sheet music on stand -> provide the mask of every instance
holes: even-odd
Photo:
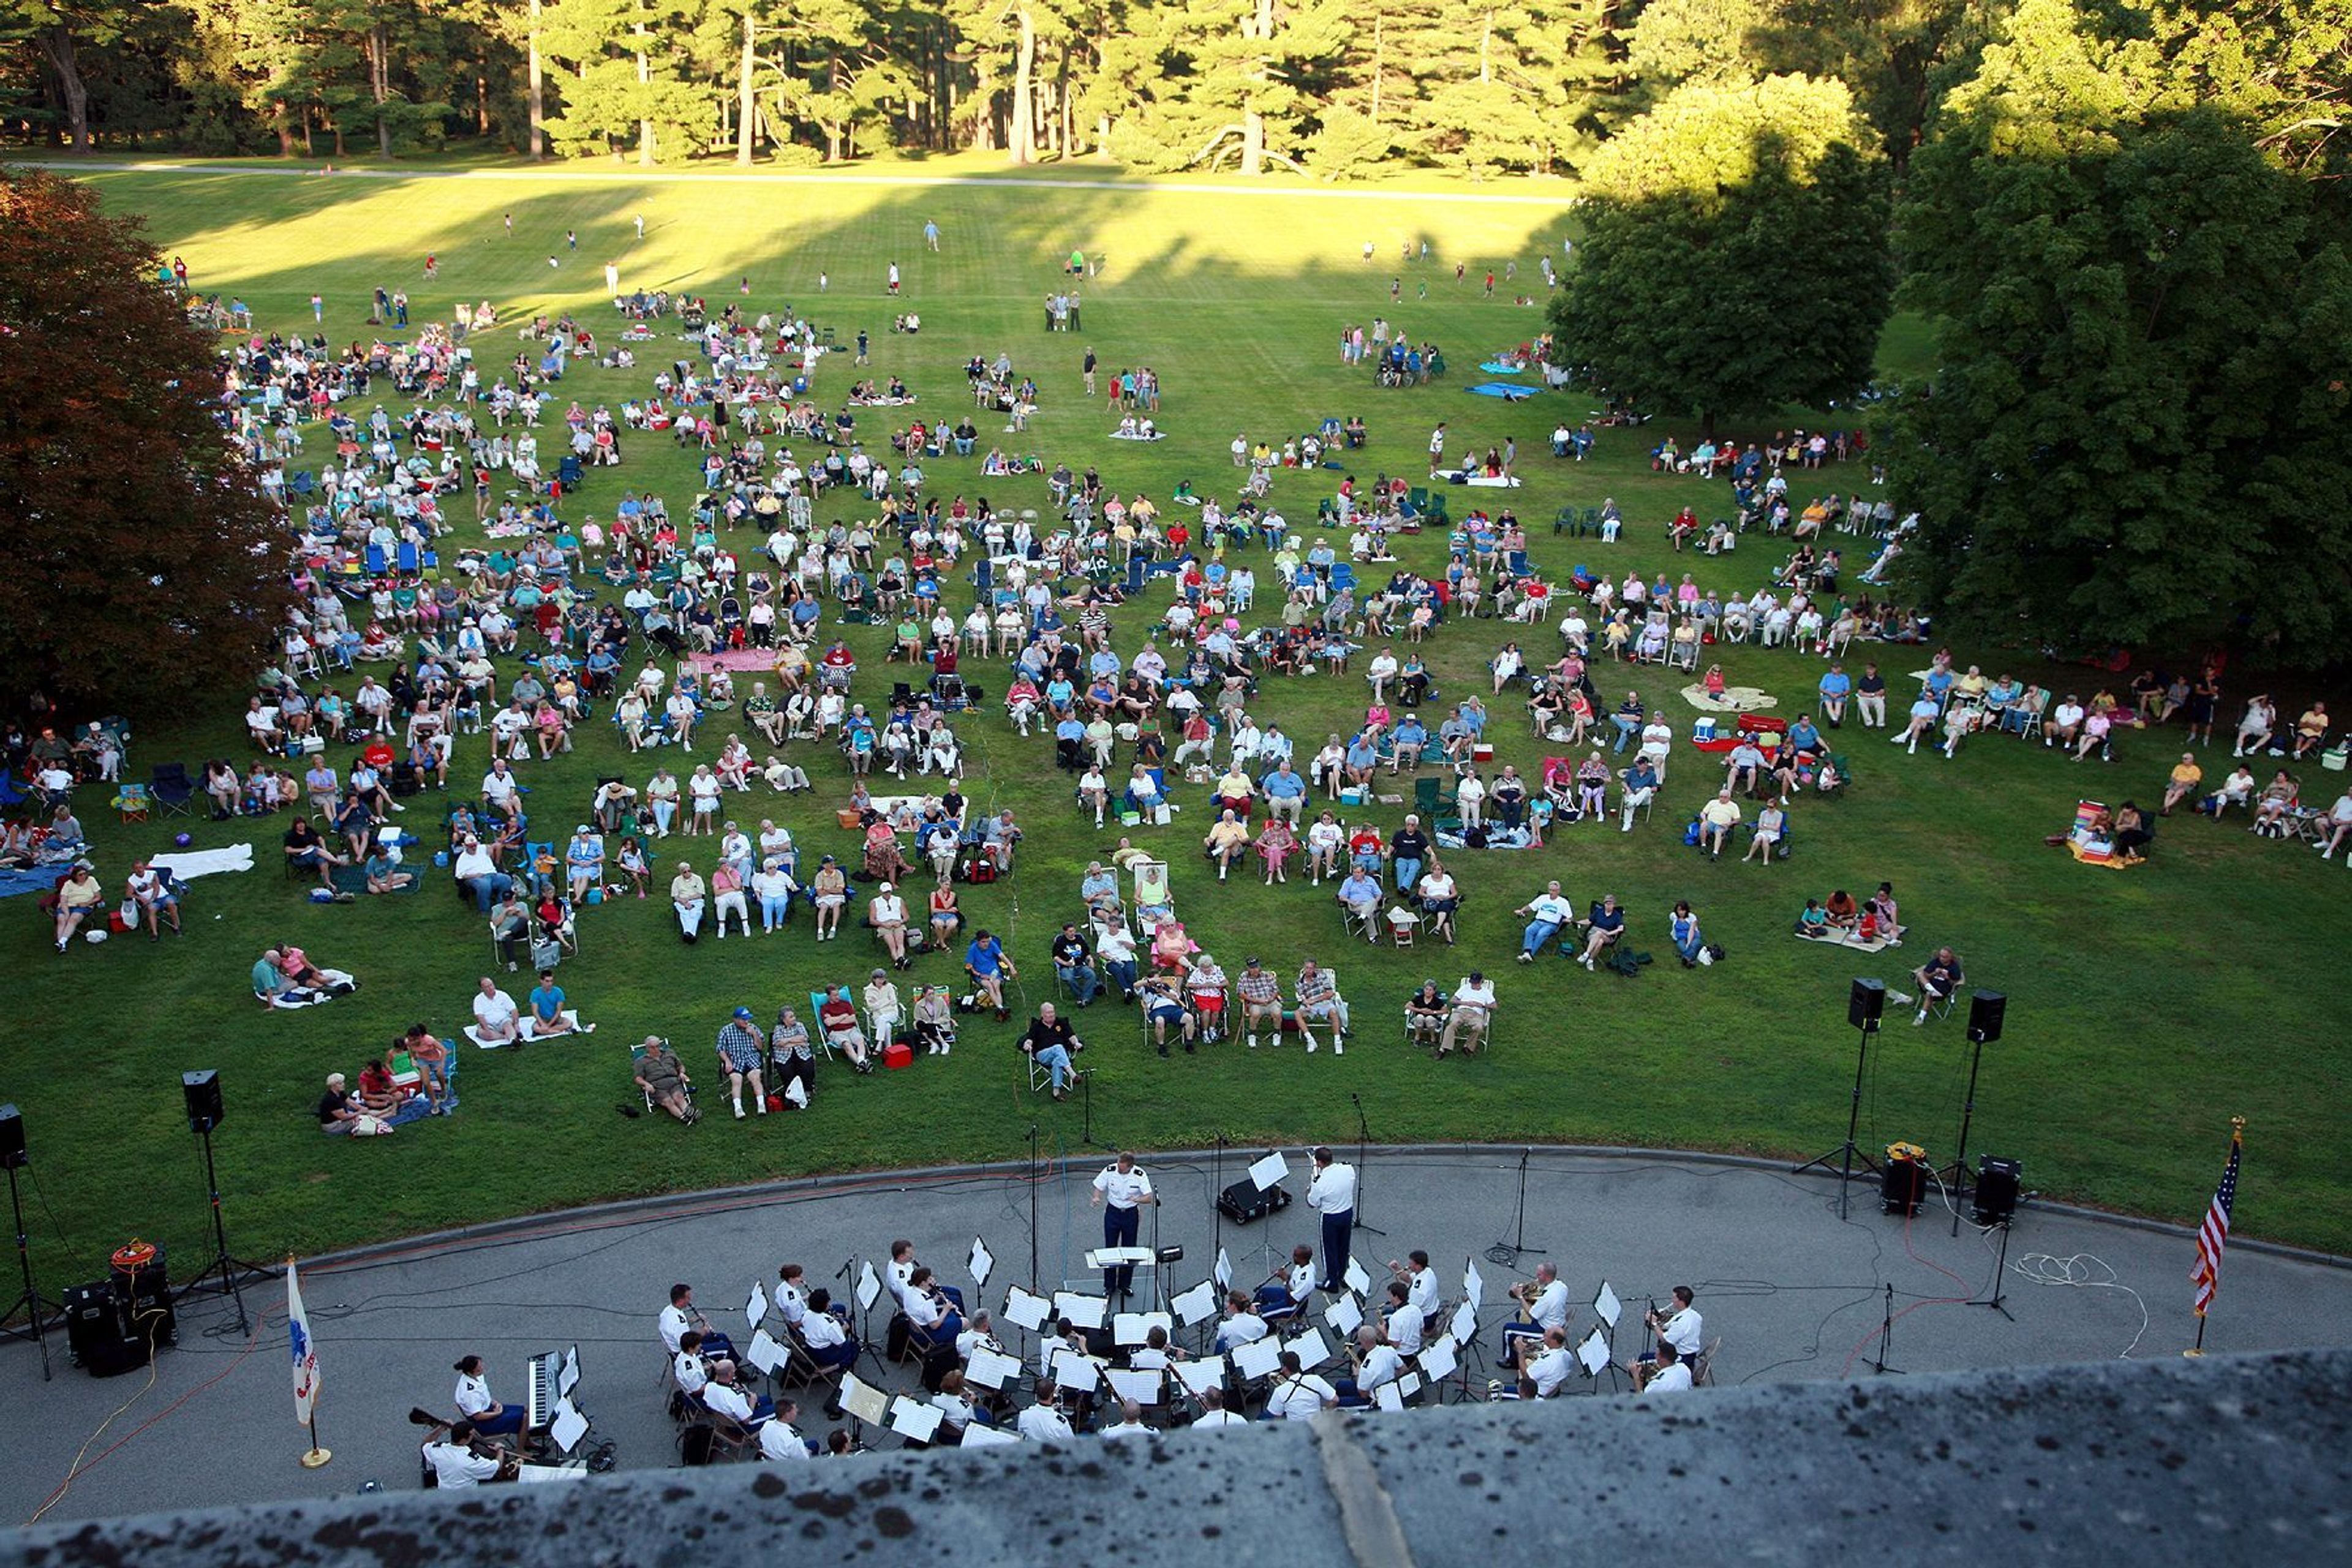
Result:
[[[554,1417],[550,1429],[550,1435],[557,1451],[569,1454],[589,1431],[589,1422],[576,1408],[568,1397],[559,1399]]]
[[[1055,1382],[1068,1392],[1089,1393],[1099,1384],[1101,1369],[1092,1358],[1066,1347],[1055,1350],[1052,1359]]]
[[[973,1241],[968,1261],[968,1268],[977,1289],[983,1289],[992,1270],[994,1259],[982,1238],[976,1236]]]
[[[856,1288],[856,1299],[861,1310],[869,1310],[881,1292],[881,1281],[868,1260],[862,1264],[861,1270]]]
[[[935,1406],[899,1395],[891,1405],[887,1424],[889,1428],[916,1442],[929,1443],[936,1435],[944,1418],[944,1413]]]
[[[1350,1257],[1342,1278],[1350,1289],[1359,1295],[1369,1298],[1372,1282],[1370,1275],[1358,1260]]]
[[[1108,1319],[1108,1299],[1081,1292],[1057,1291],[1052,1300],[1055,1312],[1078,1327],[1087,1330],[1100,1330]]]
[[[1201,1359],[1173,1363],[1171,1369],[1187,1391],[1196,1397],[1211,1388],[1223,1386],[1226,1374],[1225,1358],[1221,1354]]]
[[[1385,1411],[1401,1411],[1403,1407],[1402,1393],[1398,1384],[1394,1381],[1382,1384],[1373,1391],[1373,1400],[1377,1408]]]
[[[1597,1377],[1610,1365],[1609,1346],[1601,1331],[1596,1328],[1578,1346],[1576,1353],[1579,1362],[1589,1376]]]
[[[1045,1298],[1034,1294],[1016,1285],[1009,1289],[1004,1309],[1005,1318],[1020,1328],[1034,1332],[1041,1331],[1048,1314],[1051,1304]]]
[[[1124,1266],[1150,1266],[1155,1260],[1155,1255],[1150,1248],[1142,1247],[1105,1247],[1089,1250],[1085,1256],[1086,1266],[1092,1270]]]
[[[1310,1327],[1295,1338],[1285,1342],[1283,1348],[1298,1355],[1302,1371],[1312,1371],[1331,1359],[1331,1352],[1320,1331]]]
[[[1162,1375],[1160,1372],[1112,1369],[1108,1374],[1112,1390],[1122,1399],[1132,1399],[1139,1405],[1156,1406],[1161,1403]]]
[[[963,1447],[976,1447],[991,1446],[1017,1446],[1022,1440],[1015,1435],[973,1420],[964,1430],[960,1446]]]
[[[1465,1300],[1475,1305],[1482,1305],[1484,1286],[1483,1276],[1474,1257],[1467,1260],[1464,1276],[1464,1295]]]
[[[1289,1169],[1281,1151],[1274,1151],[1249,1165],[1248,1173],[1255,1186],[1261,1191],[1269,1190],[1280,1184],[1288,1174]]]
[[[1233,1275],[1231,1262],[1226,1249],[1220,1247],[1213,1272],[1214,1280],[1221,1290],[1231,1289]]]
[[[1173,1337],[1174,1324],[1169,1314],[1154,1311],[1142,1313],[1120,1312],[1113,1320],[1114,1344],[1121,1348],[1140,1347],[1148,1343],[1150,1330],[1156,1326]]]
[[[965,1370],[966,1381],[1001,1393],[1009,1382],[1017,1381],[1022,1372],[1022,1363],[1014,1357],[992,1350],[985,1346],[976,1346]]]
[[[881,1426],[887,1423],[889,1399],[883,1392],[863,1382],[853,1373],[845,1373],[841,1380],[839,1402],[856,1419],[869,1426]]]
[[[581,1380],[580,1356],[578,1347],[575,1343],[567,1350],[558,1376],[557,1388],[559,1398],[568,1397]]]
[[[754,1282],[744,1309],[747,1331],[757,1332],[770,1310],[770,1300],[762,1282]]]
[[[1433,1384],[1442,1383],[1454,1374],[1459,1366],[1457,1352],[1458,1342],[1449,1333],[1425,1345],[1418,1358],[1424,1376]]]
[[[764,1375],[773,1376],[777,1367],[787,1359],[788,1352],[763,1328],[754,1330],[745,1352],[745,1359]]]
[[[1617,1328],[1622,1313],[1622,1303],[1609,1282],[1604,1279],[1593,1301],[1593,1312],[1612,1332]]]
[[[1238,1347],[1232,1353],[1232,1363],[1244,1378],[1254,1380],[1270,1375],[1279,1368],[1282,1344],[1270,1336]]]
[[[1219,1310],[1215,1288],[1211,1281],[1204,1280],[1196,1286],[1175,1296],[1171,1302],[1180,1324],[1187,1330],[1199,1322],[1214,1318]]]
[[[1449,1325],[1449,1331],[1457,1342],[1466,1343],[1475,1338],[1477,1325],[1477,1309],[1472,1301],[1466,1300],[1458,1305]]]
[[[1352,1293],[1337,1298],[1327,1306],[1323,1314],[1328,1325],[1342,1336],[1352,1336],[1364,1321],[1364,1315]]]

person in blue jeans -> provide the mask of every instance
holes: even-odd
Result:
[[[1670,939],[1680,955],[1685,967],[1696,967],[1704,944],[1697,918],[1687,900],[1678,900],[1674,907],[1670,922]]]
[[[1401,828],[1391,837],[1390,847],[1396,888],[1402,892],[1410,892],[1418,883],[1424,862],[1430,852],[1430,842],[1420,827],[1420,819],[1417,815],[1408,814]]]
[[[1629,692],[1626,700],[1612,715],[1612,721],[1618,732],[1612,753],[1620,753],[1637,738],[1643,726],[1645,716],[1638,693]]]
[[[1001,942],[984,928],[978,931],[968,947],[965,966],[978,994],[992,1008],[999,1022],[1004,1022],[1009,1015],[1003,997],[1003,979],[1018,973],[1004,952]]]
[[[1523,933],[1522,950],[1518,955],[1518,963],[1530,963],[1574,918],[1574,905],[1564,897],[1559,881],[1554,880],[1548,884],[1546,891],[1514,912],[1529,919]]]

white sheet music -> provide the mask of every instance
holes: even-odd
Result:
[[[1033,1332],[1041,1330],[1049,1310],[1050,1303],[1045,1298],[1032,1293],[1016,1285],[1009,1289],[1004,1309],[1005,1318],[1021,1328]]]
[[[754,1329],[745,1353],[745,1359],[763,1374],[772,1375],[778,1366],[787,1359],[787,1353],[783,1346],[763,1329]]]
[[[1466,1263],[1464,1277],[1464,1300],[1475,1304],[1483,1304],[1484,1277],[1477,1267],[1475,1259],[1472,1258]]]
[[[1577,1359],[1589,1375],[1596,1376],[1609,1365],[1609,1347],[1603,1335],[1597,1328],[1577,1347]]]
[[[1217,1355],[1200,1360],[1173,1363],[1171,1369],[1185,1388],[1196,1397],[1208,1389],[1222,1386],[1226,1374],[1225,1357]]]
[[[1108,1373],[1111,1388],[1121,1399],[1130,1399],[1143,1405],[1157,1405],[1161,1403],[1162,1377],[1160,1372],[1114,1369]]]
[[[1477,1326],[1477,1311],[1474,1303],[1466,1300],[1458,1305],[1450,1323],[1450,1332],[1458,1342],[1468,1342],[1475,1337]]]
[[[1068,1348],[1057,1348],[1053,1355],[1054,1381],[1065,1390],[1076,1393],[1091,1392],[1100,1383],[1100,1368],[1091,1358]]]
[[[585,1480],[590,1474],[584,1463],[576,1462],[559,1466],[538,1465],[526,1463],[520,1467],[517,1481],[523,1485],[555,1483]]]
[[[557,1387],[559,1397],[568,1396],[577,1385],[581,1377],[579,1351],[575,1343],[566,1352],[559,1374]]]
[[[1612,1331],[1617,1327],[1622,1314],[1622,1304],[1609,1282],[1604,1279],[1593,1302],[1595,1315]]]
[[[1353,1294],[1336,1298],[1325,1310],[1324,1314],[1327,1322],[1341,1336],[1351,1336],[1365,1320]]]
[[[1213,1277],[1221,1290],[1232,1289],[1233,1272],[1230,1259],[1225,1248],[1220,1247]]]
[[[1371,1282],[1370,1276],[1359,1261],[1350,1257],[1342,1279],[1350,1289],[1360,1295],[1370,1297]]]
[[[1283,1181],[1288,1173],[1288,1165],[1280,1151],[1275,1151],[1249,1166],[1248,1173],[1255,1185],[1261,1191],[1270,1190]]]
[[[1009,1382],[1018,1381],[1023,1364],[1014,1357],[991,1350],[985,1346],[976,1346],[965,1370],[966,1381],[992,1390],[1003,1391]]]
[[[756,1281],[751,1289],[744,1309],[747,1331],[758,1331],[770,1309],[770,1301],[763,1284]]]
[[[868,1310],[881,1292],[881,1283],[870,1262],[863,1263],[856,1289],[856,1298],[861,1310]]]
[[[1297,1337],[1285,1342],[1283,1349],[1294,1352],[1298,1355],[1302,1370],[1310,1372],[1330,1360],[1332,1353],[1318,1330],[1309,1328]]]
[[[551,1427],[551,1436],[558,1451],[569,1453],[588,1432],[589,1423],[567,1397],[559,1400]]]
[[[1233,1365],[1247,1379],[1255,1379],[1270,1375],[1279,1368],[1282,1346],[1278,1341],[1269,1337],[1236,1348],[1232,1353]]]
[[[1216,1316],[1219,1310],[1216,1287],[1210,1281],[1204,1281],[1175,1296],[1172,1304],[1179,1322],[1186,1328]]]
[[[1106,1298],[1080,1292],[1062,1291],[1055,1293],[1053,1299],[1055,1311],[1080,1328],[1093,1330],[1103,1328],[1108,1317],[1108,1301]]]
[[[839,1394],[840,1404],[859,1421],[877,1426],[886,1424],[889,1400],[883,1392],[864,1383],[852,1373],[844,1373]]]
[[[914,1441],[928,1442],[936,1435],[944,1418],[944,1413],[938,1407],[900,1396],[891,1404],[887,1424],[889,1427]]]
[[[1016,1435],[975,1421],[965,1427],[961,1445],[964,1447],[1017,1445],[1021,1440]]]
[[[1423,1381],[1420,1374],[1408,1371],[1401,1376],[1396,1384],[1403,1397],[1410,1398],[1419,1392],[1423,1385]]]
[[[1451,1334],[1442,1336],[1424,1346],[1418,1358],[1423,1373],[1432,1384],[1440,1383],[1452,1376],[1458,1370],[1457,1342]]]
[[[1401,1411],[1403,1407],[1402,1394],[1397,1383],[1391,1382],[1381,1385],[1373,1391],[1373,1400],[1377,1408],[1385,1411]]]
[[[981,1237],[975,1237],[968,1261],[968,1268],[977,1289],[984,1289],[993,1267],[994,1258]]]
[[[1168,1313],[1155,1311],[1143,1313],[1122,1312],[1116,1315],[1113,1321],[1114,1343],[1121,1347],[1137,1347],[1147,1344],[1151,1328],[1158,1327],[1172,1337],[1175,1324]]]

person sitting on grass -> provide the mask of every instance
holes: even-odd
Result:
[[[552,969],[540,969],[537,984],[528,995],[529,1013],[523,1021],[523,1037],[533,1040],[551,1038],[571,1033],[593,1034],[596,1025],[582,1023],[577,1012],[566,1007],[566,994],[556,983]]]
[[[476,1024],[469,1032],[478,1044],[487,1047],[516,1042],[521,1039],[520,1011],[511,997],[501,990],[491,976],[480,977],[478,994],[471,1004]]]
[[[656,1110],[668,1113],[685,1124],[692,1124],[701,1118],[688,1097],[691,1079],[667,1042],[656,1036],[647,1036],[635,1065],[634,1080]]]
[[[1670,939],[1685,968],[1696,967],[1705,944],[1698,920],[1687,900],[1679,900],[1674,905],[1670,917]],[[1817,909],[1817,905],[1809,900],[1809,908]]]
[[[1833,924],[1819,899],[1808,899],[1795,921],[1794,934],[1801,938],[1819,940],[1838,934],[1842,928]]]
[[[2145,859],[2145,847],[2152,842],[2154,832],[2147,814],[2132,801],[2126,801],[2116,809],[2112,825],[2116,852],[2125,865],[2137,864]]]
[[[331,893],[335,892],[331,871],[351,862],[347,858],[337,855],[329,847],[314,823],[306,816],[297,815],[283,836],[284,852],[289,865],[298,869],[316,872],[322,887]]]
[[[326,1076],[324,1092],[316,1110],[321,1133],[349,1135],[358,1131],[363,1121],[373,1131],[390,1131],[379,1120],[362,1112],[352,1095],[348,1092],[345,1074],[335,1073]]]

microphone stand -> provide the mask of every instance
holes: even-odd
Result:
[[[1515,1266],[1523,1255],[1547,1256],[1545,1249],[1527,1247],[1524,1241],[1524,1232],[1528,1175],[1531,1148],[1524,1147],[1518,1165],[1518,1183],[1515,1239],[1509,1242],[1498,1241],[1489,1248],[1486,1255],[1490,1260],[1506,1267]]]
[[[1351,1092],[1350,1098],[1358,1112],[1360,1130],[1357,1167],[1357,1183],[1352,1229],[1378,1236],[1386,1236],[1386,1232],[1367,1224],[1363,1217],[1365,1190],[1364,1173],[1369,1138],[1369,1124],[1359,1095]]]
[[[1083,1122],[1081,1138],[1083,1145],[1108,1152],[1112,1146],[1095,1141],[1091,1135],[1091,1112],[1093,1071],[1090,1069],[1081,1074]]]
[[[1033,1289],[1038,1276],[1039,1262],[1038,1228],[1038,1188],[1041,1178],[1038,1170],[1038,1126],[1034,1121],[1029,1130],[1029,1157],[1028,1171],[1031,1265],[1029,1275]]]
[[[1216,1258],[1223,1253],[1222,1241],[1223,1206],[1222,1156],[1227,1142],[1221,1131],[1216,1135],[1213,1162],[1213,1249],[1209,1263],[1213,1273]]]
[[[1891,1332],[1895,1289],[1890,1282],[1885,1286],[1885,1307],[1878,1358],[1871,1364],[1875,1374],[1902,1374],[1902,1369],[1892,1367],[1886,1360],[1891,1345]]]

